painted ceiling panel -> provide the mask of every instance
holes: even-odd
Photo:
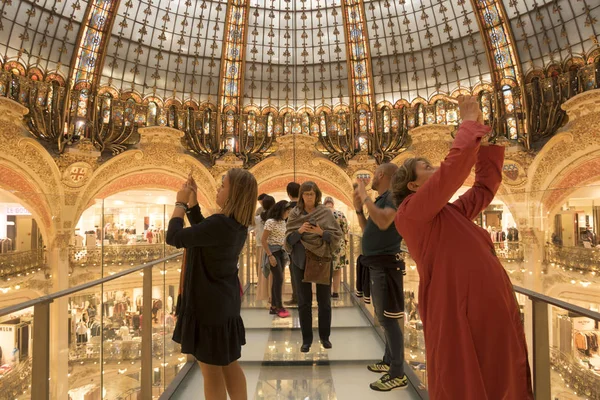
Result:
[[[429,98],[438,93],[451,93],[460,87],[472,88],[479,82],[489,82],[490,69],[485,53],[485,44],[481,38],[477,20],[470,2],[462,1],[437,1],[425,0],[409,2],[382,0],[365,1],[365,5],[376,95],[385,94],[384,98],[391,102],[395,102],[401,99],[411,101],[418,97]]]
[[[541,70],[552,64],[561,64],[575,56],[583,57],[598,47],[598,42],[600,31],[600,2],[593,0],[540,0],[533,2],[526,0],[502,0],[506,11],[515,40],[515,44],[525,74],[534,69]]]
[[[80,0],[49,0],[41,2],[23,0],[21,1],[3,1],[0,5],[0,55],[3,61],[17,61],[26,66],[36,66],[45,71],[57,71],[66,78],[69,74],[69,68],[78,34],[88,2]]]
[[[121,2],[111,35],[104,68],[101,79],[101,85],[109,85],[123,91],[132,90],[148,95],[156,95],[162,98],[192,99],[198,103],[211,99],[216,101],[225,22],[226,1],[192,0],[178,2],[162,0],[148,3],[148,2],[128,0]]]

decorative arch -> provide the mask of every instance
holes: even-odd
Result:
[[[197,102],[193,99],[185,99],[183,103],[183,107],[187,108],[191,108],[195,111],[197,111],[199,110],[199,106]]]
[[[277,116],[279,113],[278,109],[275,107],[271,105],[268,105],[262,108],[261,114],[266,116],[267,115],[270,113],[273,113],[273,116]]]
[[[544,193],[542,200],[545,210],[549,211],[551,215],[576,191],[582,187],[600,181],[600,152],[593,154],[587,161],[582,161],[562,172]]]
[[[98,97],[107,93],[111,95],[113,99],[118,99],[119,97],[119,92],[114,86],[106,85],[107,86],[102,86],[98,91]]]
[[[259,191],[266,192],[266,190],[280,190],[296,177],[297,181],[314,180],[322,190],[330,193],[344,203],[352,207],[352,197],[353,189],[351,179],[345,171],[337,165],[324,157],[315,150],[315,143],[318,139],[314,137],[303,135],[288,135],[277,138],[281,148],[272,156],[265,159],[249,170],[256,177],[259,187]],[[294,141],[296,146],[296,152],[293,151]]]
[[[94,198],[104,199],[115,194],[128,190],[145,189],[165,189],[177,192],[186,181],[183,177],[169,174],[159,170],[147,171],[139,173],[135,173],[120,177],[103,188]],[[204,193],[199,193],[199,203],[204,207],[209,207],[210,203],[207,199]]]
[[[315,182],[321,191],[338,199],[349,207],[353,207],[352,201],[349,198],[348,194],[341,192],[337,185],[321,177],[314,175],[313,176],[302,174],[296,174],[295,181],[301,184],[307,181],[311,181]],[[268,178],[264,182],[259,182],[258,191],[260,193],[272,193],[280,191],[284,191],[288,183],[295,180],[293,172],[288,172],[278,176]]]
[[[566,283],[558,283],[553,285],[546,289],[546,295],[550,297],[562,299],[566,299],[585,302],[596,303],[600,302],[600,290],[596,289],[592,287],[584,288],[577,282],[576,284]]]
[[[44,295],[48,294],[47,291],[44,291],[27,288],[22,288],[18,290],[11,290],[8,294],[4,296],[0,296],[0,308],[2,308],[21,303],[31,300],[37,299]]]
[[[82,189],[73,207],[73,220],[77,221],[83,212],[95,198],[135,185],[139,188],[144,186],[166,188],[177,190],[186,179],[191,170],[199,187],[200,202],[211,209],[216,207],[215,201],[217,184],[210,172],[200,161],[189,155],[184,154],[180,139],[184,132],[166,127],[151,127],[140,129],[141,140],[139,150],[127,151],[113,158],[96,170]],[[137,178],[144,182],[136,181]]]
[[[394,108],[399,109],[404,107],[408,108],[410,107],[410,103],[406,100],[405,99],[401,99],[395,102],[397,103],[394,104]]]
[[[54,232],[54,225],[53,216],[60,216],[60,209],[64,195],[60,172],[54,159],[39,142],[31,138],[26,137],[27,131],[21,120],[28,110],[21,105],[7,98],[0,98],[0,177],[1,175],[0,185],[3,189],[14,192],[15,196],[30,210],[38,223],[45,239],[49,243]]]
[[[570,193],[569,185],[582,185],[597,178],[593,173],[594,169],[586,171],[583,169],[587,162],[592,162],[587,166],[598,166],[597,161],[600,157],[600,114],[597,107],[600,102],[600,88],[582,93],[565,102],[562,106],[569,116],[569,123],[562,128],[541,150],[532,162],[528,172],[528,182],[526,190],[530,194],[532,202],[539,208],[533,211],[539,214],[541,206],[548,206],[553,207]]]
[[[52,231],[52,216],[50,208],[39,187],[34,186],[31,181],[11,166],[7,165],[0,158],[0,174],[3,178],[0,181],[0,188],[8,192],[10,197],[14,198],[14,201],[23,205],[32,215],[38,224],[42,233],[43,238],[48,243],[50,235]]]

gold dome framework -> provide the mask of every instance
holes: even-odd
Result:
[[[42,5],[27,1],[2,3],[2,30],[0,94],[16,100],[31,110],[27,118],[32,133],[60,152],[82,139],[89,139],[98,150],[118,154],[139,141],[138,127],[159,125],[184,130],[188,149],[209,164],[231,151],[249,167],[275,150],[275,137],[295,132],[319,137],[319,151],[343,166],[358,154],[368,154],[380,162],[393,159],[406,149],[409,128],[437,123],[455,125],[459,120],[453,98],[462,93],[478,94],[487,122],[500,134],[523,144],[526,149],[539,148],[566,119],[560,105],[575,94],[598,87],[598,7],[583,1],[580,8],[568,1],[550,0],[532,5],[523,0],[420,1],[360,0],[189,0],[185,1],[53,0]]]

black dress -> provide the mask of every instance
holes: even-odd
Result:
[[[245,344],[245,328],[240,314],[241,300],[238,273],[238,259],[247,237],[247,228],[233,219],[222,214],[216,214],[204,219],[197,205],[188,212],[188,218],[192,226],[188,228],[183,227],[184,222],[182,218],[174,218],[170,220],[166,240],[169,245],[187,249],[187,256],[183,294],[177,304],[178,316],[172,340],[182,345],[182,353],[194,355],[197,360],[207,364],[225,366],[241,358],[241,346]]]

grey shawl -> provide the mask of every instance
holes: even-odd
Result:
[[[330,243],[325,242],[322,237],[316,234],[306,232],[302,235],[301,242],[305,249],[320,257],[332,257],[332,254],[339,249],[343,233],[331,210],[323,205],[318,205],[311,213],[304,215],[302,210],[297,207],[293,209],[288,218],[286,229],[286,239],[284,242],[284,247],[287,252],[291,253],[292,247],[288,242],[288,238],[292,233],[296,231],[306,222],[313,220],[320,226],[322,230],[328,234],[331,238]]]

